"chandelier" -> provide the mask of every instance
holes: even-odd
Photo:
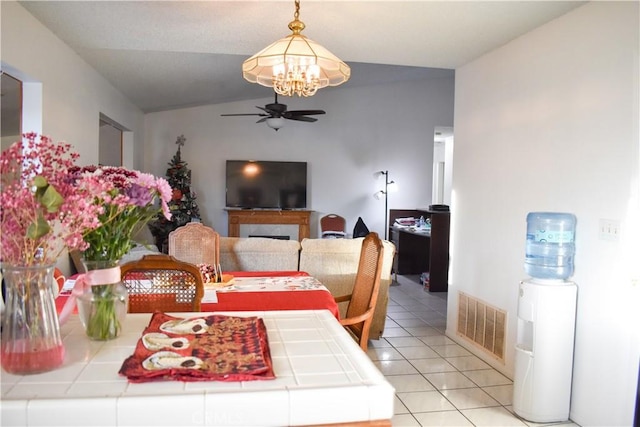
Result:
[[[245,61],[242,66],[244,78],[250,82],[273,88],[276,93],[286,96],[312,96],[321,88],[340,85],[348,80],[350,76],[350,67],[322,46],[300,34],[306,25],[298,19],[300,4],[299,0],[295,0],[295,7],[294,20],[289,23],[288,27],[292,34],[273,43]]]

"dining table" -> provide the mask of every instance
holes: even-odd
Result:
[[[205,290],[201,305],[201,311],[205,312],[216,311],[260,311],[283,310],[328,310],[336,319],[340,319],[339,307],[330,291],[316,279],[303,271],[228,271],[222,275],[229,280],[224,283],[211,283],[205,284]],[[56,307],[59,314],[68,298],[75,283],[75,275],[66,280],[56,299]]]
[[[325,425],[360,426],[390,426],[394,411],[394,388],[330,312],[323,310],[299,310],[203,313],[136,313],[127,315],[122,326],[123,332],[118,338],[106,341],[92,341],[86,335],[77,314],[72,314],[61,328],[66,353],[63,365],[52,371],[29,375],[16,375],[3,372],[1,378],[1,426],[31,426],[54,425],[77,426],[105,425],[118,426],[302,426]],[[265,332],[264,359],[270,361],[268,375],[263,378],[238,378],[234,380],[197,380],[169,375],[141,382],[123,374],[135,354],[146,349],[159,335],[152,327],[157,318],[160,330],[168,331],[161,340],[182,340],[190,343],[204,329],[182,335],[175,333],[180,325],[191,323],[205,326],[209,340],[228,336],[213,327],[219,323],[202,320],[215,317],[233,325],[259,322]],[[156,369],[149,361],[163,363],[172,359],[164,351],[136,365],[139,371]],[[183,347],[192,360],[201,354],[205,340],[189,348],[189,343]],[[170,365],[168,372],[183,372],[201,365]],[[217,357],[203,360],[208,367],[217,367],[223,359]],[[234,341],[223,343],[224,349],[233,349]]]

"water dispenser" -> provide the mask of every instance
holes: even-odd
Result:
[[[576,284],[566,280],[574,273],[575,231],[576,220],[574,214],[547,212],[532,212],[527,217],[525,270],[531,278],[520,282],[518,289],[517,331],[513,393],[513,408],[515,413],[527,420],[540,423],[547,422],[565,421],[569,419],[572,379],[577,291]]]

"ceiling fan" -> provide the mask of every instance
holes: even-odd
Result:
[[[325,114],[325,111],[321,110],[303,110],[287,111],[287,105],[278,102],[278,94],[274,92],[275,96],[275,103],[266,104],[264,107],[257,106],[255,107],[265,112],[263,113],[225,114],[221,114],[221,116],[258,116],[262,117],[256,123],[266,122],[268,126],[272,128],[276,131],[284,125],[284,119],[308,122],[314,122],[318,119],[306,116]]]

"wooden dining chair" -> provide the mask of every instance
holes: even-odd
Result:
[[[219,263],[219,252],[220,236],[215,230],[198,222],[191,222],[170,232],[168,238],[168,254],[174,257],[178,260],[198,265],[202,263],[217,266]]]
[[[126,263],[121,266],[121,279],[126,287],[129,294],[129,313],[148,313],[156,311],[167,312],[195,312],[200,311],[202,298],[204,294],[203,278],[199,268],[192,264],[180,261],[169,255],[161,254],[157,255],[145,255],[139,260]]]
[[[380,286],[383,258],[383,244],[376,232],[371,232],[363,240],[355,283],[351,294],[335,297],[337,303],[348,301],[345,317],[339,321],[354,337],[358,342],[363,351],[367,351],[369,334]]]
[[[346,237],[346,223],[345,219],[341,216],[334,214],[327,214],[320,219],[321,233],[321,238],[342,238]]]

